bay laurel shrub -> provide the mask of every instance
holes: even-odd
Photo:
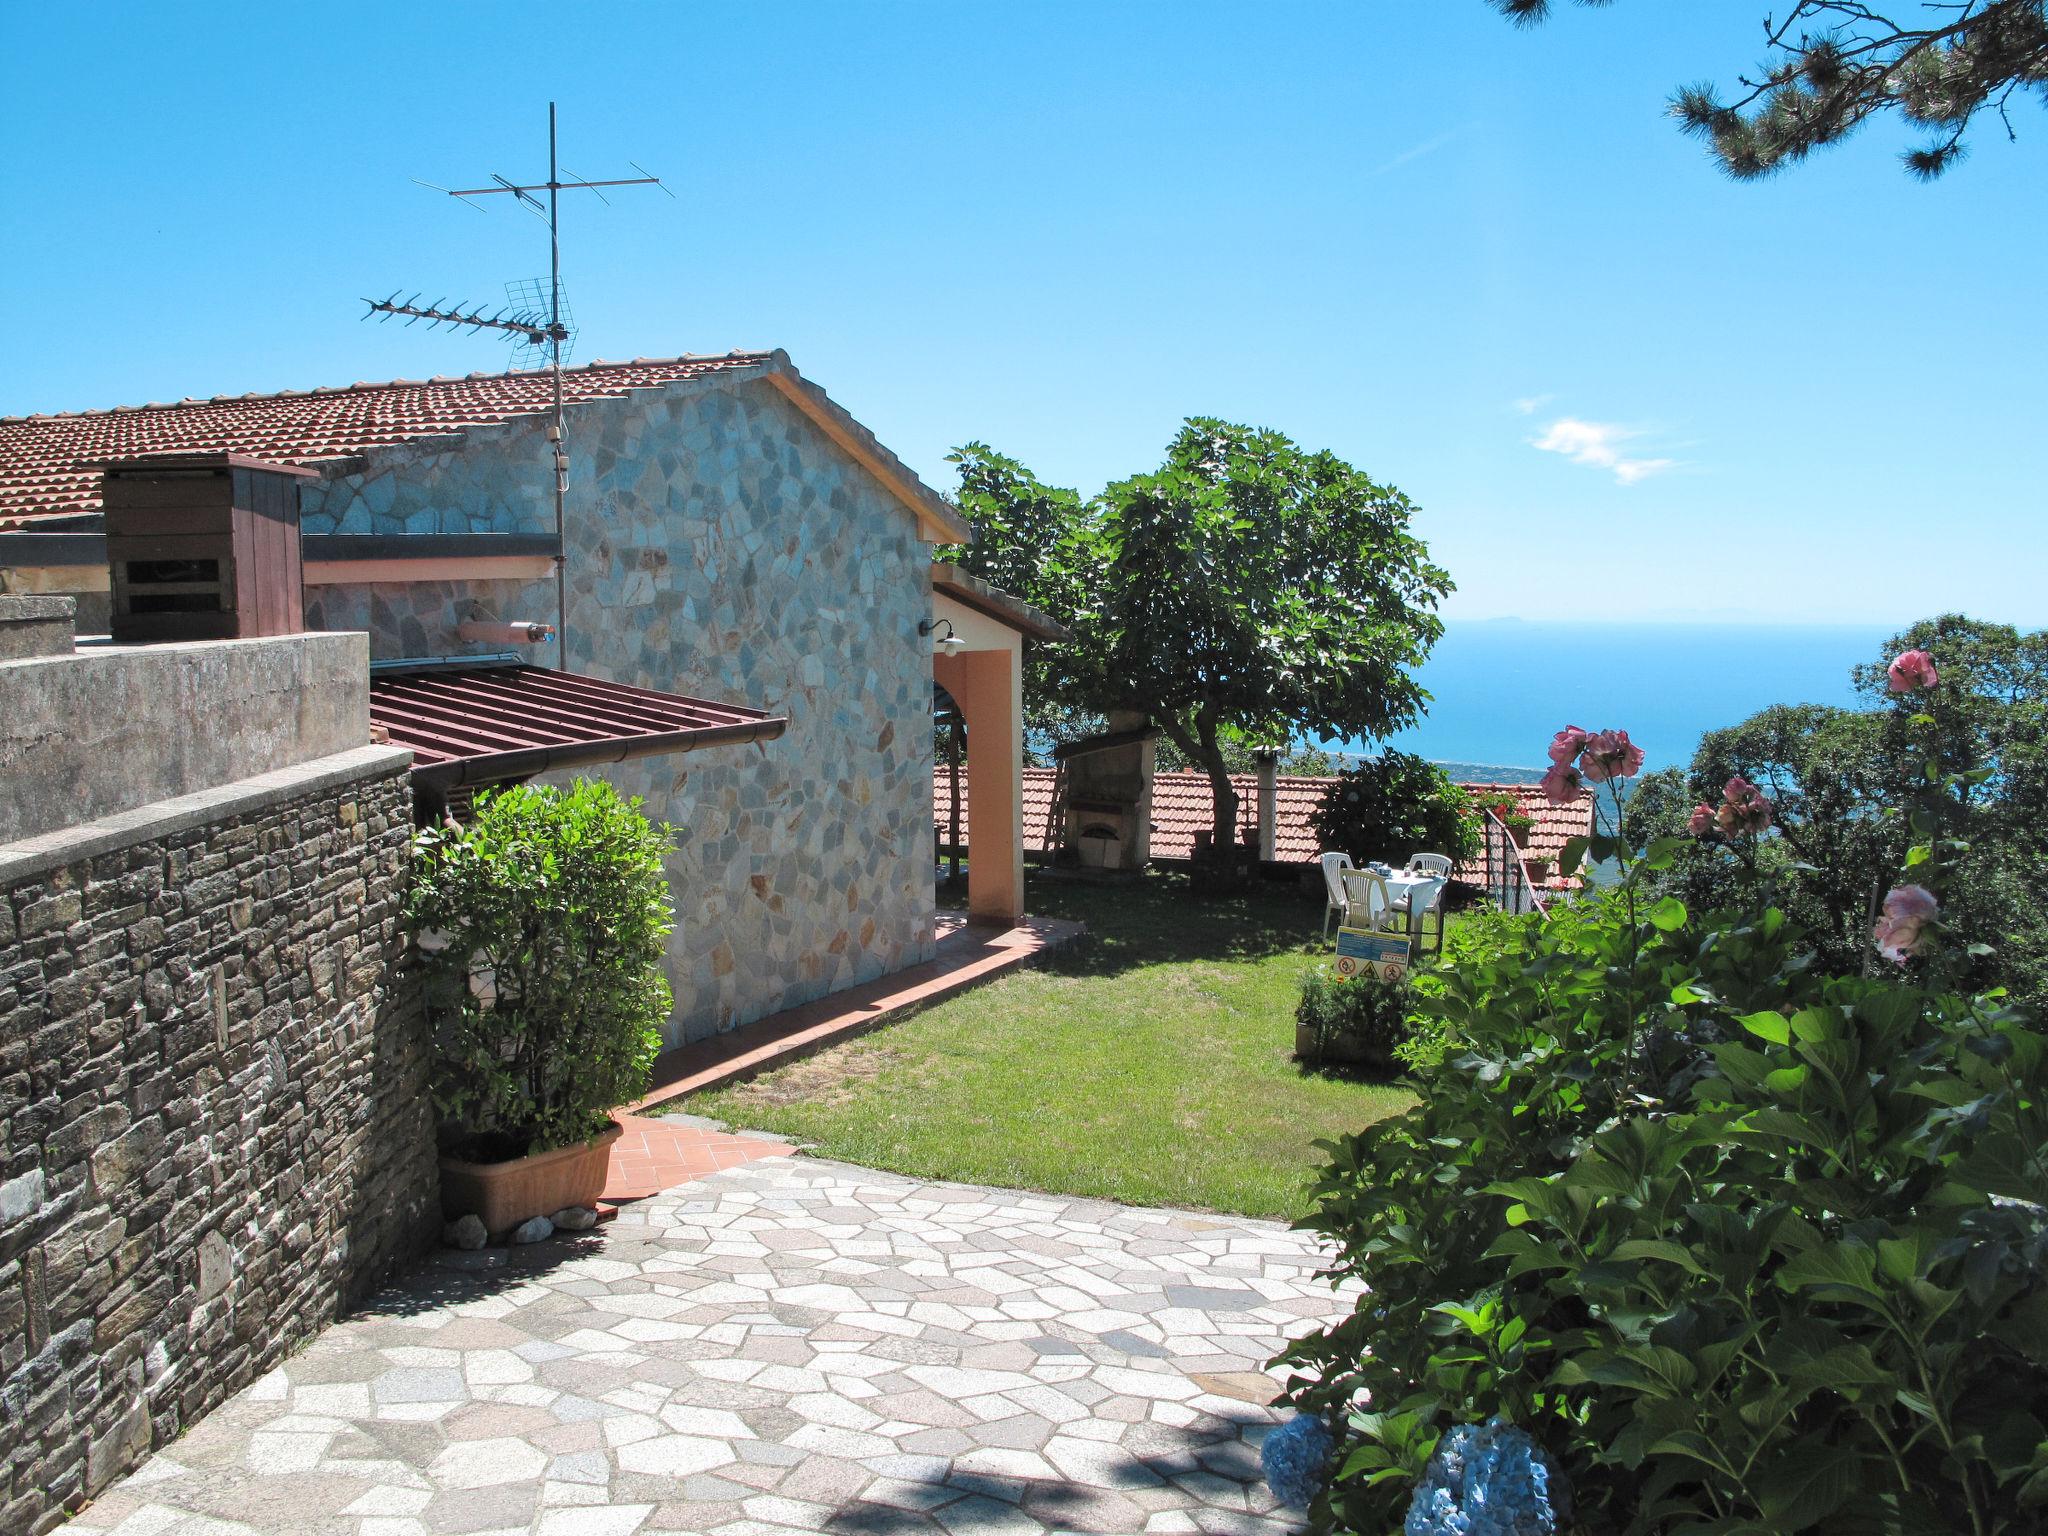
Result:
[[[470,825],[430,827],[417,834],[408,915],[416,934],[439,1046],[432,1088],[437,1109],[465,1154],[488,1162],[569,1145],[603,1131],[612,1109],[642,1094],[672,1000],[663,962],[673,919],[663,864],[671,834],[603,781],[578,780],[569,788],[530,784],[479,795]]]
[[[1468,796],[1441,767],[1411,754],[1388,750],[1362,760],[1333,779],[1309,817],[1321,850],[1346,852],[1356,861],[1402,862],[1418,851],[1442,853],[1459,862],[1478,853],[1480,845],[1479,823]]]
[[[1440,1017],[1451,1046],[1440,1063],[1416,1069],[1416,1107],[1330,1145],[1307,1224],[1331,1243],[1335,1274],[1365,1285],[1355,1312],[1289,1347],[1292,1401],[1331,1424],[1337,1441],[1312,1517],[1317,1528],[1377,1535],[1401,1529],[1438,1441],[1455,1427],[1499,1420],[1527,1431],[1569,1485],[1577,1533],[2043,1532],[2048,1504],[2048,1046],[2036,1020],[1995,993],[1974,996],[1946,984],[1933,888],[1902,887],[1859,974],[1826,974],[1803,931],[1774,904],[1696,911],[1643,885],[1681,852],[1668,839],[1640,855],[1596,837],[1585,852],[1622,861],[1622,885],[1554,915],[1480,924],[1419,1007]],[[1934,828],[1913,872],[1939,882],[1943,842]]]

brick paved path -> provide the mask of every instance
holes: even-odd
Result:
[[[1275,1224],[919,1181],[821,1161],[775,1157],[729,1169],[628,1206],[600,1232],[515,1250],[445,1256],[264,1378],[102,1497],[72,1528],[137,1536],[426,1536],[468,1531],[604,1536],[675,1530],[733,1536],[1202,1532],[1291,1532],[1257,1477],[1257,1445],[1274,1420],[1262,1365],[1284,1336],[1349,1305],[1311,1278],[1316,1260],[1305,1238]]]

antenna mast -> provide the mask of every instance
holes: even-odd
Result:
[[[574,334],[563,316],[559,228],[559,193],[563,190],[591,190],[604,202],[602,188],[646,185],[661,187],[660,179],[635,166],[642,174],[633,178],[563,180],[557,157],[557,106],[548,103],[548,175],[544,183],[519,184],[493,174],[494,186],[466,189],[432,188],[463,200],[509,194],[549,225],[550,271],[545,315],[519,303],[537,284],[507,285],[515,307],[484,315],[480,309],[446,305],[441,299],[428,306],[417,305],[418,294],[400,304],[396,291],[385,300],[365,299],[370,314],[407,317],[408,325],[424,318],[431,325],[468,326],[474,333],[488,328],[512,334],[521,345],[543,351],[552,375],[552,416],[548,432],[554,472],[555,553],[557,668],[567,670],[568,628],[566,621],[566,503],[569,461],[566,449],[562,372],[565,348]],[[548,193],[545,206],[532,194],[544,190]]]

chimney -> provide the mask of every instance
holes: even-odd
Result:
[[[111,571],[111,634],[116,643],[132,643],[269,636],[295,633],[304,629],[299,517],[299,481],[317,477],[313,471],[232,454],[165,454],[108,463],[101,482],[107,547]]]

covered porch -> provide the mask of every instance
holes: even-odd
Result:
[[[950,700],[963,725],[966,809],[973,828],[974,853],[968,864],[968,917],[972,923],[1011,927],[1024,918],[1024,755],[1022,677],[1026,641],[1071,641],[1073,635],[1046,614],[949,563],[935,562],[931,572],[934,683]]]

